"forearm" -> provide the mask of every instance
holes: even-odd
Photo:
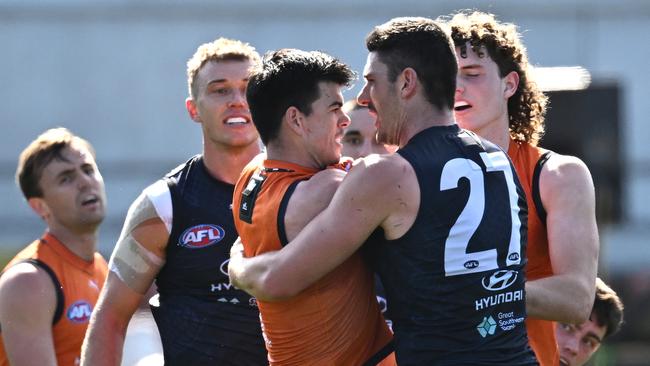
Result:
[[[8,332],[3,328],[3,333],[5,349],[10,365],[17,366],[57,366],[56,354],[50,331],[43,334],[20,334],[20,331],[12,331]]]
[[[128,323],[104,312],[100,313],[98,311],[98,316],[93,316],[82,347],[81,366],[118,366],[121,364],[124,340]]]
[[[125,335],[130,319],[142,301],[143,295],[132,290],[112,272],[110,272],[95,309],[92,314],[90,324],[82,348],[82,365],[89,366],[119,366],[121,362]]]
[[[576,324],[581,323],[587,320],[591,311],[593,304],[595,284],[587,285],[574,274],[565,274],[563,275],[557,275],[532,281],[526,282],[526,307],[528,316],[536,318]]]
[[[234,245],[228,267],[230,282],[236,287],[245,291],[259,300],[266,301],[276,301],[291,297],[295,293],[286,293],[286,289],[270,288],[267,284],[268,275],[273,262],[274,252],[270,252],[251,258],[244,258],[242,252],[237,250],[242,246]]]

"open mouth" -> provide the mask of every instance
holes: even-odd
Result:
[[[230,125],[243,125],[248,123],[249,122],[246,118],[242,117],[230,117],[225,120],[225,124]]]
[[[570,365],[565,359],[561,358],[560,359],[560,365],[563,366],[568,366]]]
[[[470,106],[467,102],[461,101],[459,101],[454,104],[454,111],[463,111],[468,109],[471,108],[471,104]]]
[[[89,196],[83,200],[82,201],[82,206],[85,206],[92,205],[99,202],[99,197],[92,195],[93,196]]]

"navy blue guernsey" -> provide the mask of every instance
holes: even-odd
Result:
[[[414,224],[400,239],[379,241],[371,255],[374,268],[379,274],[385,287],[395,336],[397,361],[400,366],[417,365],[537,365],[535,357],[529,346],[524,322],[525,312],[524,276],[527,210],[523,192],[507,155],[495,145],[455,125],[429,128],[415,135],[398,153],[411,164],[416,174],[420,189],[420,207]]]
[[[165,177],[171,196],[173,214],[172,227],[166,251],[166,262],[156,279],[160,303],[151,307],[160,332],[166,365],[259,365],[268,364],[259,318],[259,313],[255,299],[246,293],[231,287],[227,273],[230,249],[237,236],[231,211],[231,205],[234,186],[217,180],[210,176],[205,167],[201,156],[196,156],[174,170]]]

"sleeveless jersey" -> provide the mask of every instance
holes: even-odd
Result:
[[[246,293],[230,286],[227,269],[230,248],[238,235],[233,224],[231,205],[234,186],[214,179],[208,172],[201,156],[196,156],[167,175],[163,180],[168,189],[162,189],[163,193],[171,197],[171,218],[162,217],[163,222],[171,222],[171,230],[166,249],[166,261],[156,279],[159,294],[157,302],[152,300],[152,312],[160,332],[166,365],[258,365],[267,363],[266,353],[260,328],[259,313],[255,299]],[[164,200],[152,199],[159,215],[165,210]]]
[[[52,329],[52,335],[58,366],[74,366],[79,364],[82,344],[91,314],[108,273],[107,263],[99,253],[95,253],[94,259],[89,262],[79,257],[71,251],[50,233],[45,233],[40,240],[35,241],[16,255],[5,269],[22,262],[28,262],[45,270],[52,279],[57,295],[57,302]],[[9,364],[2,340],[0,335],[0,366],[8,366]]]
[[[533,200],[534,170],[540,158],[547,150],[525,143],[521,143],[511,140],[509,146],[508,153],[513,163],[526,195],[529,213],[528,218],[528,243],[527,247],[528,259],[526,271],[527,280],[534,280],[551,276],[553,273],[551,264],[545,223],[541,219]],[[559,364],[559,353],[556,340],[554,322],[546,320],[527,318],[526,323],[530,344],[537,356],[542,366],[554,366]]]
[[[375,265],[386,290],[395,336],[397,361],[399,365],[537,365],[533,352],[529,349],[524,320],[526,316],[524,288],[525,281],[526,205],[522,190],[506,154],[495,145],[454,125],[429,128],[418,133],[398,152],[414,169],[420,189],[420,205],[413,226],[400,238],[379,243],[375,249]]]
[[[366,266],[360,254],[354,254],[336,269],[291,299],[275,302],[259,301],[260,316],[271,365],[361,365],[371,360],[373,365],[387,356],[384,352],[392,337],[380,313],[373,289],[373,275]],[[317,171],[286,162],[269,160],[263,162],[254,160],[244,170],[236,185],[233,200],[235,223],[242,239],[247,257],[253,256],[269,251],[279,250],[288,243],[284,227],[284,219],[288,202],[298,183],[313,176]]]

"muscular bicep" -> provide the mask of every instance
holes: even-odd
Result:
[[[131,206],[127,215],[122,231],[110,260],[109,266],[111,271],[127,286],[138,293],[143,294],[149,289],[155,277],[165,262],[165,249],[169,237],[168,226],[156,208],[155,201],[144,191]]]
[[[548,169],[543,170],[540,179],[540,192],[547,214],[547,231],[552,264],[555,273],[574,272],[590,275],[589,284],[593,288],[595,273],[599,250],[598,233],[595,215],[595,197],[594,188],[590,173],[585,165],[576,158],[561,156],[564,161],[555,162],[551,159],[547,164]]]
[[[30,264],[18,264],[4,274],[0,283],[0,322],[5,349],[11,365],[56,365],[56,356],[52,336],[52,326],[53,318],[56,307],[56,294],[52,280],[43,270],[36,268]]]
[[[539,314],[541,318],[581,322],[588,318],[593,302],[599,251],[599,242],[595,214],[595,197],[593,184],[588,169],[579,159],[571,157],[561,156],[552,158],[547,164],[549,170],[543,170],[540,179],[540,192],[547,214],[547,233],[550,259],[553,270],[553,276],[535,281],[531,284],[530,293],[533,298],[538,286],[543,296],[542,303],[546,304]],[[534,307],[530,313],[536,314]]]

